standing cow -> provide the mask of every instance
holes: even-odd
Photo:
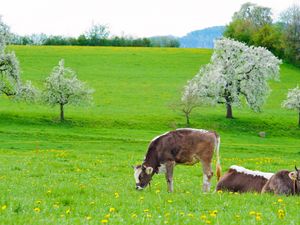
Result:
[[[203,191],[206,192],[210,190],[210,181],[213,174],[211,166],[214,150],[216,150],[217,162],[216,166],[217,174],[217,179],[219,179],[221,171],[219,155],[220,137],[216,132],[196,129],[183,128],[168,132],[153,139],[150,144],[143,163],[140,165],[134,167],[134,175],[136,183],[136,189],[141,190],[145,188],[150,182],[154,173],[165,173],[169,192],[173,192],[173,169],[176,164],[181,164],[192,165],[198,162],[202,162],[203,174]]]
[[[300,195],[300,169],[299,171],[295,165],[295,171],[289,172],[291,171],[286,170],[282,170],[273,175],[265,185],[262,190],[262,193],[266,193],[266,192],[278,194],[293,195]]]

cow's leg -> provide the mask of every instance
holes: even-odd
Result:
[[[202,161],[203,175],[203,190],[204,192],[208,192],[210,189],[211,184],[210,182],[213,175],[213,173],[211,165],[211,161],[205,162],[207,161]]]
[[[173,171],[175,164],[175,162],[174,161],[170,161],[165,163],[166,169],[166,179],[168,187],[168,191],[171,192],[173,192]]]

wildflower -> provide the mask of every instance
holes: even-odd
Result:
[[[171,216],[169,215],[171,214],[167,212],[166,214],[165,212],[165,217]]]
[[[156,194],[160,193],[160,190],[158,188],[155,192]]]
[[[34,207],[34,211],[38,213],[41,211],[40,208],[36,207],[35,209]]]
[[[200,219],[201,217],[201,220],[206,220],[207,216],[205,215],[201,215]]]
[[[66,214],[70,214],[71,210],[72,209],[67,209],[66,212]]]
[[[147,213],[146,216],[147,218],[151,218],[153,216],[151,214]]]
[[[211,211],[209,215],[212,217],[216,217],[217,216],[217,212],[219,211],[215,210],[213,211]]]
[[[38,204],[41,204],[41,200],[38,200],[34,203]]]
[[[144,209],[144,212],[149,212],[149,209]]]
[[[108,221],[107,219],[103,219],[102,221],[101,219],[101,223],[105,224],[109,222]]]
[[[111,207],[109,210],[110,213],[112,213],[116,211],[115,208]]]
[[[90,216],[86,216],[87,221],[88,220],[91,220],[93,218]]]
[[[107,219],[109,219],[111,215],[110,214],[106,214],[105,217]]]
[[[53,203],[53,208],[59,208],[59,204],[55,203],[54,205]]]
[[[193,218],[195,216],[191,213],[186,214],[188,215],[188,216]]]
[[[285,217],[285,213],[284,210],[280,209],[278,211],[278,215],[279,219],[283,219]]]
[[[261,216],[256,216],[256,220],[259,221],[261,220]]]
[[[256,212],[255,211],[251,211],[250,210],[249,215],[256,215]]]
[[[89,205],[94,205],[96,203],[93,201],[89,203],[91,204]]]
[[[144,200],[144,197],[142,195],[139,200],[142,201]]]
[[[211,221],[210,220],[206,220],[205,223],[207,224],[211,224]]]
[[[5,210],[7,207],[7,205],[4,205],[0,208],[3,210]]]
[[[114,193],[115,197],[115,198],[119,198],[119,193],[117,192]]]
[[[218,190],[217,192],[218,194],[222,194],[224,192],[222,190]]]
[[[172,203],[173,201],[169,199],[170,200],[167,200],[168,203]]]
[[[132,215],[131,213],[131,218],[136,218],[137,216],[137,214],[133,213]]]
[[[279,198],[278,201],[280,203],[284,202],[283,201],[283,199]]]
[[[49,189],[47,192],[47,194],[51,194],[53,192]]]

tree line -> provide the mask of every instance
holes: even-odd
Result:
[[[270,51],[276,56],[289,63],[300,66],[300,5],[293,5],[281,13],[277,21],[273,21],[272,16],[272,12],[270,8],[261,6],[251,3],[246,3],[241,6],[239,11],[235,12],[230,23],[226,27],[224,34],[225,37],[228,37],[247,44],[247,45],[260,46],[267,48]]]
[[[172,36],[162,36],[146,38],[137,38],[129,36],[110,36],[109,26],[98,24],[94,24],[88,31],[82,34],[77,37],[67,37],[59,35],[51,35],[49,36],[45,34],[35,34],[24,36],[13,34],[12,33],[10,43],[17,45],[62,45],[85,46],[113,46],[136,47],[179,47],[180,43],[178,39]]]

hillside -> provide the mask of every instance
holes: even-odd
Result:
[[[180,47],[185,48],[213,48],[213,41],[218,38],[222,36],[225,29],[225,27],[223,26],[214,26],[216,27],[211,27],[199,30],[193,31],[189,33],[185,36],[179,39],[180,43]]]
[[[95,89],[94,104],[88,107],[79,107],[67,106],[65,112],[66,122],[59,123],[59,109],[36,104],[30,105],[13,101],[3,96],[0,97],[0,188],[3,192],[0,196],[1,224],[97,224],[101,223],[122,224],[193,224],[197,223],[226,224],[253,224],[257,221],[249,212],[260,213],[263,224],[297,224],[299,200],[293,197],[266,195],[221,193],[201,194],[202,172],[199,164],[191,167],[179,166],[175,168],[174,193],[167,193],[164,176],[155,175],[151,187],[141,192],[136,192],[131,165],[142,162],[149,142],[152,138],[169,130],[184,126],[185,119],[180,113],[173,110],[168,106],[180,97],[183,85],[196,74],[200,66],[209,61],[212,51],[208,49],[162,48],[74,47],[10,46],[20,60],[23,80],[32,80],[33,84],[41,88],[43,81],[60,59],[64,57],[66,67],[72,67],[77,73],[79,78]],[[294,165],[300,163],[300,130],[297,126],[297,113],[280,108],[281,103],[289,89],[300,83],[300,70],[288,64],[283,64],[281,68],[281,82],[271,82],[272,91],[262,113],[254,113],[246,107],[233,109],[234,120],[225,119],[225,109],[223,105],[212,107],[201,107],[192,114],[191,121],[193,127],[216,130],[221,135],[221,162],[224,173],[233,163],[250,169],[270,172],[285,168],[293,169]],[[277,211],[283,208],[286,213],[284,219],[278,219]],[[261,131],[266,131],[266,138],[260,138],[257,133]],[[212,178],[212,190],[216,184],[216,178]],[[213,210],[217,210],[217,215],[212,215]]]

